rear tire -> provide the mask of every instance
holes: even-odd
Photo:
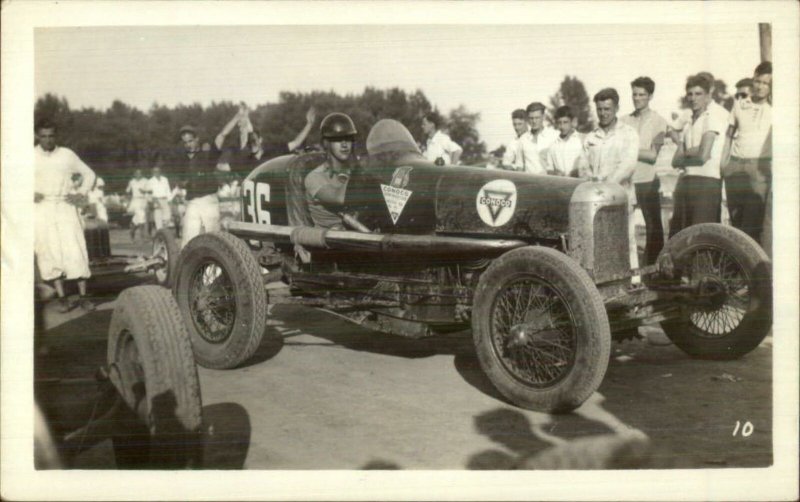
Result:
[[[769,332],[772,324],[772,295],[771,262],[764,251],[752,238],[735,228],[712,223],[693,225],[681,231],[669,240],[661,255],[668,253],[674,265],[677,279],[683,283],[695,283],[700,280],[718,292],[719,299],[711,304],[689,303],[683,306],[679,318],[661,322],[662,327],[668,337],[687,354],[697,358],[726,360],[739,358],[755,349]]]
[[[265,329],[268,315],[266,292],[261,269],[249,248],[242,240],[231,234],[223,232],[213,232],[200,235],[191,240],[181,252],[174,277],[173,291],[185,320],[192,342],[195,358],[201,366],[217,369],[227,369],[236,367],[252,356],[259,346]]]
[[[162,229],[156,232],[153,238],[153,256],[161,257],[165,263],[162,268],[156,269],[155,274],[157,284],[161,286],[167,287],[171,286],[178,256],[180,252],[180,247],[174,232],[170,229]]]
[[[110,322],[107,359],[110,377],[125,405],[125,410],[119,417],[118,428],[125,431],[113,437],[118,467],[177,468],[199,466],[202,454],[202,408],[199,381],[188,334],[177,306],[168,289],[155,286],[139,286],[122,291]]]
[[[565,255],[553,249],[541,247],[525,247],[508,252],[493,262],[480,278],[474,297],[472,315],[473,336],[481,367],[501,394],[520,407],[545,412],[567,412],[581,405],[601,384],[608,364],[611,341],[609,323],[601,296],[586,272],[576,263]]]

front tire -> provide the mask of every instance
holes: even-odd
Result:
[[[113,440],[118,467],[176,468],[199,467],[202,454],[202,407],[199,381],[188,334],[177,306],[168,289],[155,286],[139,286],[122,291],[110,321],[107,355],[110,378],[125,405],[125,410],[118,420],[118,428],[125,431],[114,435]]]
[[[261,269],[244,241],[226,232],[212,232],[197,236],[188,243],[181,253],[175,275],[173,289],[179,307],[185,319],[197,362],[204,367],[218,369],[234,368],[249,358],[259,347],[267,322],[267,300]]]
[[[681,231],[669,240],[662,253],[670,256],[676,272],[676,280],[684,284],[696,284],[707,293],[708,298],[682,305],[679,318],[661,322],[662,327],[668,337],[687,354],[697,358],[726,360],[739,358],[755,349],[769,332],[772,324],[771,262],[764,251],[752,238],[735,228],[712,223],[693,225]]]
[[[481,367],[501,394],[520,407],[545,412],[567,412],[581,405],[601,384],[608,365],[611,339],[609,323],[601,296],[586,272],[576,263],[565,255],[553,249],[541,247],[525,247],[508,252],[493,262],[480,278],[473,302],[472,320],[474,341]]]

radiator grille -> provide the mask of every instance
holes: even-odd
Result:
[[[627,210],[626,206],[607,206],[599,209],[594,218],[594,276],[595,282],[602,282],[614,275],[627,272],[630,268],[629,261]]]

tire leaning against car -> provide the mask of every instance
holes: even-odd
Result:
[[[575,262],[557,250],[541,247],[526,247],[513,250],[496,259],[481,276],[474,296],[472,314],[473,337],[481,367],[501,394],[520,407],[545,412],[567,412],[579,406],[600,386],[608,365],[611,339],[608,319],[601,296],[587,273]]]
[[[755,349],[770,331],[772,323],[772,297],[771,262],[762,248],[750,236],[735,228],[713,223],[693,225],[680,231],[667,242],[658,260],[668,253],[673,264],[678,280],[685,282],[705,281],[708,286],[722,289],[718,305],[704,306],[694,301],[684,304],[679,318],[661,322],[661,326],[669,338],[686,353],[697,358],[726,360],[738,358]]]
[[[195,358],[201,366],[216,369],[227,369],[236,367],[248,359],[259,347],[267,322],[267,300],[261,269],[247,245],[240,239],[226,232],[213,232],[200,235],[191,240],[180,253],[174,276],[173,291],[186,323],[192,342]]]
[[[202,407],[200,387],[190,342],[181,314],[169,290],[156,286],[138,286],[125,290],[120,294],[110,322],[107,352],[109,376],[125,406],[117,419],[118,432],[112,437],[118,468],[144,467],[153,468],[171,468],[198,467],[202,459]]]

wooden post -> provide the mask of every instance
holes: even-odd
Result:
[[[761,61],[772,61],[771,46],[771,25],[768,23],[759,23],[760,52],[761,57]]]

